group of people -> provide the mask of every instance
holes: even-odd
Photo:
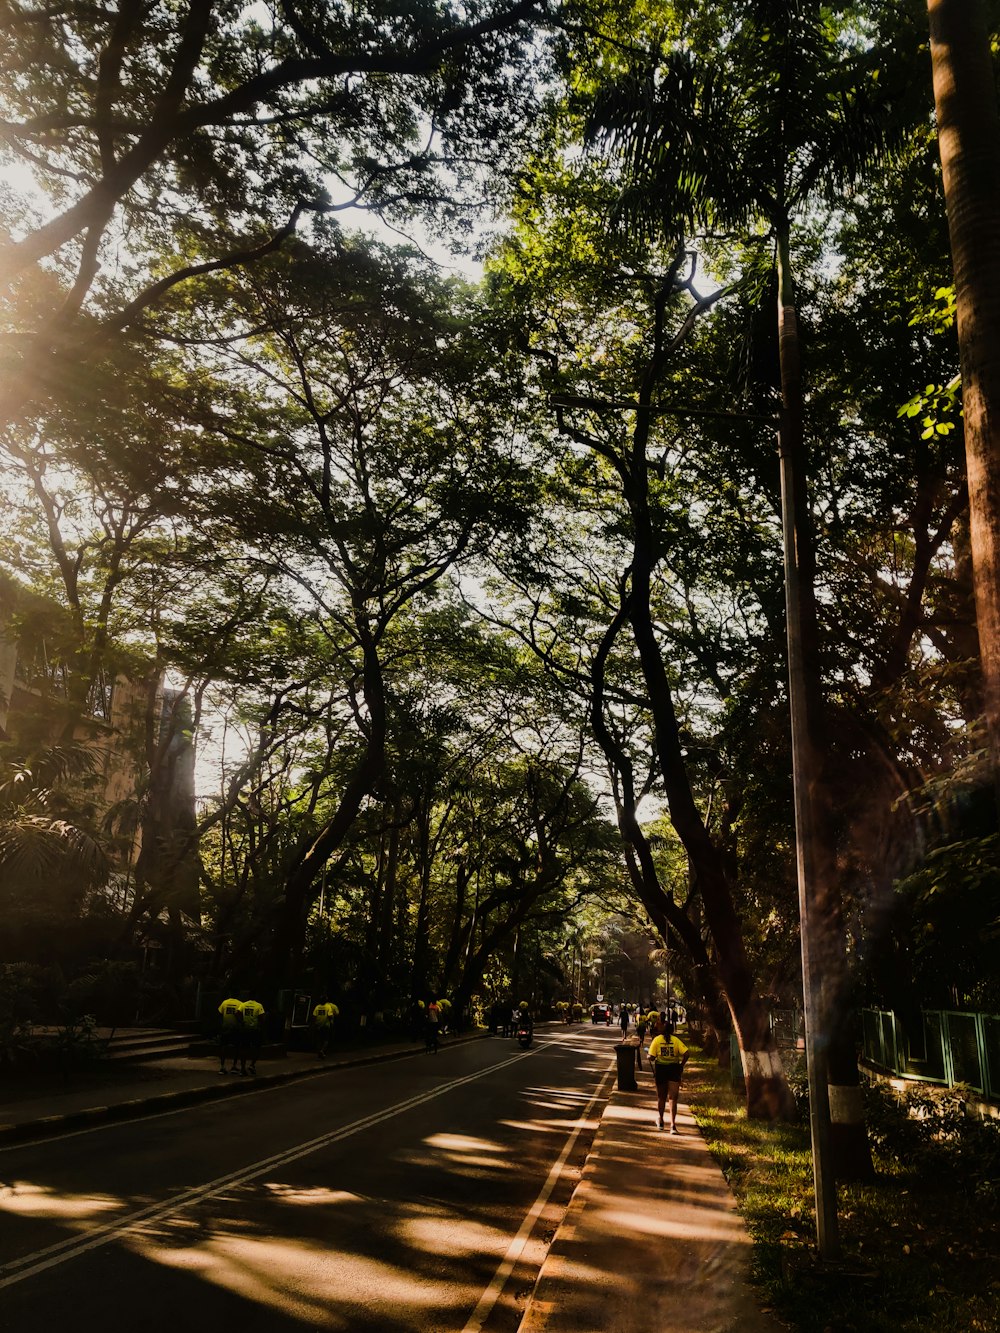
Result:
[[[266,1012],[264,1005],[251,998],[248,991],[241,991],[238,998],[226,998],[218,1005],[220,1019],[219,1044],[220,1074],[256,1075],[256,1061],[263,1042]],[[335,1019],[340,1009],[324,995],[312,1009],[311,1017],[316,1054],[321,1058],[326,1057],[333,1034]]]
[[[639,1060],[640,1066],[643,1042],[648,1032],[650,1038],[647,1057],[654,1076],[657,1100],[657,1121],[659,1129],[664,1129],[665,1110],[668,1104],[670,1113],[670,1134],[678,1134],[676,1122],[680,1082],[684,1065],[688,1059],[689,1049],[676,1035],[673,1011],[667,1011],[644,1013],[640,1007],[635,1019],[639,1044]],[[620,1024],[623,1040],[627,1034],[630,1022],[630,1014],[627,1006],[622,1004],[620,1015]]]
[[[265,1009],[260,1002],[251,998],[248,992],[242,991],[239,998],[227,998],[217,1007],[221,1020],[219,1048],[220,1067],[218,1072],[254,1076],[256,1072],[256,1061],[263,1040]],[[230,1069],[226,1069],[227,1056],[230,1060]]]
[[[657,1099],[657,1124],[663,1130],[666,1107],[669,1103],[671,1135],[679,1133],[676,1124],[680,1082],[689,1048],[676,1036],[673,1012],[645,1013],[640,1009],[635,1019],[640,1055],[647,1032],[650,1038],[647,1056],[654,1075]],[[238,998],[227,998],[217,1007],[220,1018],[220,1072],[252,1076],[256,1075],[256,1061],[263,1040],[265,1007],[243,990]],[[325,1058],[333,1035],[334,1021],[339,1012],[338,1006],[323,996],[311,1012],[317,1056]],[[432,999],[425,1009],[425,1041],[428,1052],[437,1052],[443,1012],[437,1001]],[[533,1027],[529,1006],[523,1000],[504,1024],[504,1036],[516,1034],[519,1026]],[[623,1004],[619,1015],[623,1039],[627,1035],[631,1020],[628,1007]]]

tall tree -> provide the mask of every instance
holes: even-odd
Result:
[[[984,681],[984,704],[998,806],[1000,810],[1000,225],[1000,132],[993,53],[983,0],[928,0],[933,78],[942,171],[952,251],[963,397],[972,559],[980,652]]]
[[[305,599],[332,644],[352,714],[357,750],[338,803],[287,874],[283,904],[275,923],[275,972],[292,969],[323,868],[342,843],[365,800],[385,778],[392,704],[392,677],[408,654],[390,631],[412,607],[427,606],[456,562],[480,554],[501,531],[514,536],[528,520],[533,501],[526,461],[502,405],[518,392],[500,354],[483,367],[497,340],[469,289],[434,278],[413,256],[349,241],[332,228],[323,247],[303,248],[258,270],[243,284],[221,281],[215,293],[217,315],[204,319],[194,340],[218,370],[219,398],[200,416],[227,484],[207,491],[202,501],[221,534],[236,534],[253,549],[261,567],[278,570],[293,602]]]
[[[786,574],[793,737],[796,753],[801,899],[812,924],[803,938],[804,964],[810,976],[824,977],[815,1050],[821,1068],[814,1100],[825,1099],[827,1073],[843,1176],[871,1174],[847,1004],[847,968],[836,864],[836,830],[824,768],[827,752],[816,595],[815,547],[807,490],[801,357],[791,244],[793,219],[819,195],[835,196],[877,158],[888,137],[890,88],[870,79],[879,57],[861,42],[852,48],[848,29],[835,30],[816,0],[750,0],[739,8],[728,39],[726,69],[679,41],[628,75],[610,79],[594,98],[590,132],[611,147],[626,168],[619,214],[632,229],[681,237],[686,224],[747,228],[763,225],[774,242],[780,395],[778,440],[786,492]],[[816,1107],[819,1134],[826,1116]]]
[[[595,735],[622,782],[619,816],[623,835],[637,857],[643,852],[625,758],[605,709],[612,694],[604,685],[605,658],[618,634],[627,626],[640,677],[625,687],[641,702],[658,771],[657,795],[665,795],[674,825],[688,855],[698,902],[711,930],[716,973],[725,993],[744,1057],[748,1107],[754,1115],[773,1117],[790,1113],[790,1099],[755,983],[735,902],[733,876],[701,806],[686,755],[677,697],[679,669],[661,627],[664,605],[660,600],[688,503],[679,477],[684,451],[680,441],[672,438],[657,400],[662,395],[682,401],[682,353],[690,333],[724,293],[701,299],[695,293],[688,255],[641,243],[612,247],[603,235],[606,186],[586,172],[576,184],[557,168],[526,183],[523,225],[505,256],[511,290],[522,290],[537,326],[533,341],[544,363],[559,430],[569,446],[563,488],[570,514],[576,505],[586,529],[571,577],[593,587],[596,552],[605,541],[614,573],[597,574],[594,603],[610,622],[600,650],[577,649]],[[648,867],[636,880],[655,905],[654,916],[688,940],[703,966],[705,950],[691,920],[659,885]],[[567,624],[583,603],[577,586],[563,596]],[[705,974],[705,1002],[715,1012],[717,984]],[[582,449],[593,455],[589,465],[579,461]]]

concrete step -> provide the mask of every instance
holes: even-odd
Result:
[[[116,1033],[107,1047],[106,1058],[120,1061],[152,1059],[186,1054],[191,1046],[191,1037],[187,1034],[166,1030],[142,1032],[132,1030],[121,1033]]]

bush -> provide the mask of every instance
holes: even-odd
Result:
[[[67,988],[65,1007],[70,1016],[93,1015],[98,1024],[114,1027],[134,1022],[139,1008],[142,983],[140,971],[136,963],[109,960],[97,964],[89,971],[73,980]]]
[[[19,1068],[37,1063],[44,1043],[43,1039],[35,1030],[36,1025],[54,1012],[65,990],[65,983],[59,968],[48,968],[26,963],[0,964],[0,1065],[10,1068]]]
[[[91,1064],[106,1054],[106,1043],[98,1036],[96,1019],[92,1015],[86,1014],[70,1020],[59,1030],[54,1039],[47,1042],[46,1055],[53,1051],[63,1072],[68,1073],[77,1068]]]
[[[782,1064],[788,1086],[793,1098],[798,1118],[803,1123],[808,1123],[809,1113],[808,1076],[805,1056],[796,1052],[782,1051]]]
[[[873,1149],[883,1156],[959,1186],[969,1189],[980,1204],[993,1208],[1000,1206],[1000,1120],[981,1116],[970,1107],[971,1090],[958,1086],[948,1089],[918,1085],[899,1092],[880,1082],[865,1086],[866,1118]]]

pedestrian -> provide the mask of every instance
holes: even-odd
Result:
[[[629,1011],[627,1005],[623,1003],[621,1007],[620,1016],[620,1024],[623,1040],[626,1038],[630,1020]]]
[[[241,1049],[241,1074],[245,1075],[256,1076],[256,1062],[263,1040],[265,1009],[261,1003],[249,997],[248,992],[241,992],[248,997],[242,1000],[241,1007],[242,1036]]]
[[[340,1013],[337,1005],[327,999],[325,993],[313,1008],[312,1015],[315,1047],[318,1058],[325,1059],[328,1053],[333,1033],[333,1025],[335,1017]]]
[[[427,1006],[426,1013],[425,1046],[428,1053],[438,1053],[438,1038],[440,1027],[440,1007],[435,999],[431,999]]]
[[[664,1126],[664,1109],[668,1099],[670,1108],[670,1133],[675,1136],[678,1132],[676,1123],[679,1089],[682,1071],[689,1054],[687,1046],[674,1034],[673,1025],[666,1024],[665,1031],[654,1037],[650,1045],[648,1054],[654,1073],[657,1101],[658,1127],[662,1130]]]
[[[220,1018],[219,1042],[220,1074],[237,1072],[236,1066],[240,1053],[242,1031],[242,1003],[240,999],[231,997],[222,1001],[218,1007]],[[227,1051],[231,1060],[231,1068],[227,1072],[226,1067]]]

